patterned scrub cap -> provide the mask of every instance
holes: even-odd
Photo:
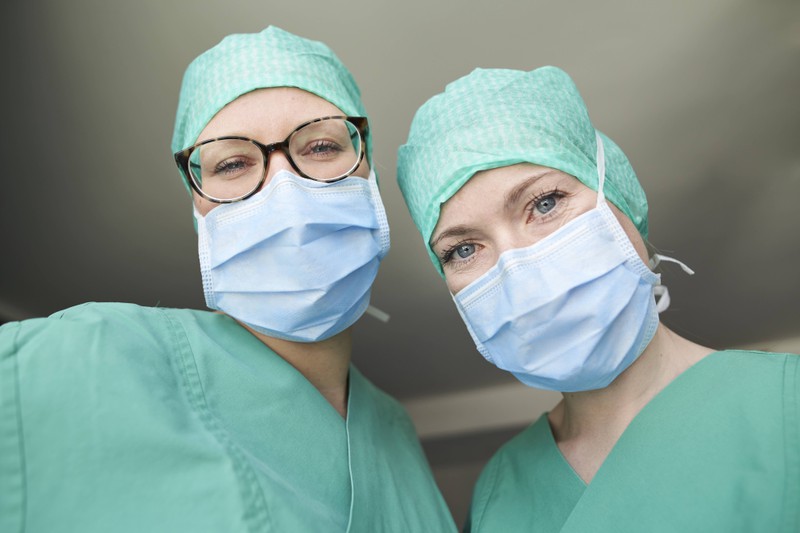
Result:
[[[195,59],[188,67],[183,78],[171,147],[174,153],[194,145],[200,133],[214,116],[226,105],[242,95],[257,89],[276,87],[295,87],[317,95],[335,105],[345,114],[351,116],[366,116],[359,89],[351,74],[331,49],[321,42],[306,39],[271,25],[259,33],[229,35],[218,44]],[[367,158],[371,164],[371,135],[366,134]]]
[[[477,172],[525,162],[557,169],[573,176],[595,191],[598,187],[595,129],[590,121],[587,109],[573,81],[564,71],[555,67],[543,67],[529,72],[503,69],[479,69],[449,84],[444,92],[433,97],[420,108],[413,119],[407,143],[400,147],[398,157],[398,183],[413,220],[422,235],[430,257],[441,275],[442,270],[438,259],[428,245],[440,215],[440,206],[450,198]],[[606,163],[605,195],[608,199],[631,219],[646,241],[648,230],[646,196],[626,156],[612,140],[600,132],[603,141]]]

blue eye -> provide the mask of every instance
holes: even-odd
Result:
[[[310,147],[308,151],[310,155],[318,156],[319,155],[335,155],[335,154],[343,151],[340,146],[334,143],[326,141],[317,141],[314,145]]]
[[[475,245],[473,244],[466,243],[457,246],[453,251],[456,255],[462,259],[464,259],[472,255],[475,251]]]
[[[472,260],[472,256],[479,250],[480,244],[465,242],[461,242],[452,246],[443,252],[440,257],[440,262],[442,266],[450,264],[451,267],[461,266]]]
[[[554,209],[557,203],[557,198],[555,194],[550,194],[536,201],[534,204],[535,209],[541,214],[545,214],[549,212]]]
[[[219,163],[215,169],[215,173],[220,174],[227,174],[238,173],[245,169],[247,165],[245,161],[240,159],[238,160],[227,160],[223,162]]]

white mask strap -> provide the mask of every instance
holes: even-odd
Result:
[[[651,258],[649,262],[651,270],[656,268],[661,262],[668,262],[673,263],[679,265],[684,272],[689,275],[694,275],[695,273],[692,269],[682,262],[674,258],[656,253]]]
[[[604,145],[599,133],[595,131],[596,136],[597,152],[596,156],[598,177],[597,206],[599,207],[605,200],[604,189],[605,173]],[[656,297],[656,309],[659,314],[667,310],[671,302],[667,287],[663,285],[656,285],[654,288],[654,294]],[[660,262],[664,261],[678,264],[688,275],[693,275],[694,271],[681,261],[670,257],[659,254],[654,254],[650,260],[650,268],[654,269]]]
[[[604,191],[605,171],[604,148],[603,142],[598,131],[596,131],[596,137],[597,151],[596,155],[598,178],[597,205],[598,207],[604,203],[605,199]]]
[[[389,314],[371,305],[369,305],[366,310],[366,314],[368,314],[380,321],[384,323],[388,322],[390,318]]]
[[[656,309],[659,314],[667,310],[671,302],[668,289],[665,285],[657,285],[653,288],[654,294],[656,297]]]
[[[658,285],[654,287],[654,294],[656,297],[656,308],[659,314],[667,310],[671,302],[668,289],[663,285]],[[649,265],[651,270],[656,268],[661,262],[669,262],[679,265],[684,272],[689,275],[694,275],[694,271],[681,261],[671,257],[659,254],[653,254],[649,261]]]

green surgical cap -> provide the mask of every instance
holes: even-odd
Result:
[[[242,95],[257,89],[275,87],[295,87],[314,94],[332,103],[348,116],[366,116],[358,88],[352,76],[332,50],[322,43],[300,37],[271,25],[260,33],[228,35],[218,44],[195,59],[186,70],[181,87],[171,150],[176,152],[194,145],[200,133],[214,116],[226,105]],[[366,141],[368,159],[371,163],[371,140],[368,132]]]
[[[529,72],[501,69],[478,69],[448,85],[444,92],[433,97],[420,108],[413,119],[407,143],[399,148],[398,182],[411,215],[424,240],[432,261],[441,274],[441,265],[428,244],[439,218],[441,205],[454,195],[476,172],[525,162],[557,169],[573,176],[595,191],[598,187],[596,160],[596,135],[585,105],[574,83],[563,70],[553,67],[544,67]],[[604,145],[606,171],[605,196],[633,221],[643,238],[647,238],[647,201],[643,190],[626,156],[613,141],[601,133]]]

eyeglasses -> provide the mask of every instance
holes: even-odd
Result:
[[[304,178],[325,182],[334,182],[350,176],[362,162],[365,150],[365,136],[368,129],[367,117],[328,116],[305,122],[293,130],[284,141],[266,145],[247,137],[229,136],[206,140],[174,154],[175,161],[188,184],[201,196],[215,203],[230,203],[246,199],[259,191],[266,178],[269,158],[274,151],[282,151],[295,171]]]

